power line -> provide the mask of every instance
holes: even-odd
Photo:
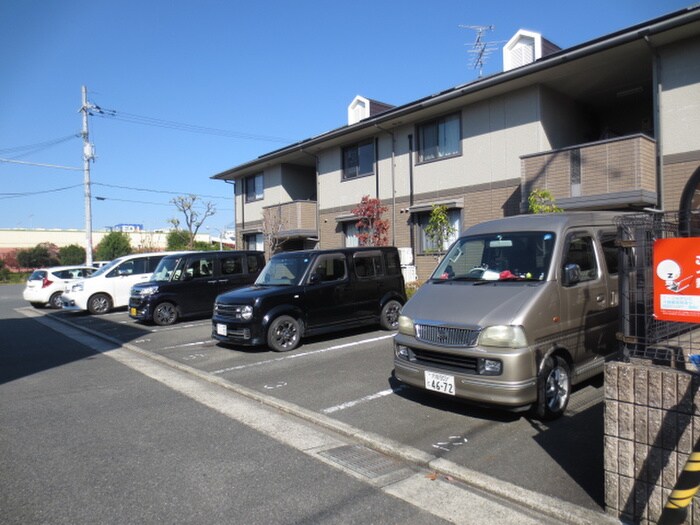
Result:
[[[189,192],[179,192],[163,190],[158,190],[143,188],[132,187],[116,185],[104,183],[93,182],[92,185],[95,186],[102,186],[106,187],[153,193],[159,193],[175,195],[193,195],[200,198],[211,198],[223,200],[230,200],[232,197],[225,197],[212,195],[200,194],[196,194]]]
[[[181,131],[248,140],[254,140],[289,144],[297,140],[273,136],[260,135],[208,127],[167,120],[128,113],[93,105],[90,115],[106,119],[116,120],[131,123],[151,126]]]
[[[20,197],[32,196],[41,194],[54,193],[71,189],[78,187],[82,187],[82,184],[69,186],[47,190],[30,192],[16,193],[0,193],[0,200],[5,199]]]
[[[113,198],[111,197],[95,196],[94,199],[100,201],[112,201],[142,204],[161,206],[166,206],[170,207],[174,206],[172,202],[166,203],[168,204],[144,201],[133,200]],[[217,206],[216,211],[233,211],[233,208],[218,208]],[[204,209],[204,206],[200,204],[195,204],[195,207]]]
[[[51,147],[80,137],[79,133],[70,135],[33,144],[26,145],[7,148],[0,148],[0,154],[8,154],[19,153],[15,158],[33,153],[35,153]]]
[[[82,171],[82,168],[76,167],[63,166],[50,164],[21,161],[12,159],[0,158],[0,162],[3,162],[17,164],[32,166],[53,168],[60,169],[75,171]]]

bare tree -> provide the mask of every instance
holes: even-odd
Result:
[[[281,237],[280,234],[286,227],[286,222],[282,217],[281,207],[277,206],[275,207],[266,208],[263,210],[262,231],[266,246],[268,246],[270,251],[270,255],[276,253],[282,246],[286,240]]]
[[[200,203],[198,202],[199,198],[195,195],[191,194],[187,196],[178,196],[170,201],[184,215],[186,230],[189,238],[188,249],[193,249],[195,244],[195,238],[199,230],[206,219],[216,213],[215,205],[209,201]],[[168,220],[177,231],[181,223],[176,217]]]

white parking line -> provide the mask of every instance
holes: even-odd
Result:
[[[353,407],[359,404],[367,402],[387,396],[393,393],[399,392],[405,389],[406,385],[401,385],[396,388],[389,389],[365,396],[361,398],[321,410],[322,413],[327,414],[333,413],[342,410]]]
[[[212,374],[220,374],[232,371],[242,370],[248,368],[266,365],[266,364],[304,357],[308,356],[347,348],[364,344],[371,343],[394,337],[394,334],[390,334],[374,338],[333,346],[327,348],[294,354],[258,362],[230,367],[209,372]]]
[[[157,350],[167,350],[180,348],[184,348],[196,346],[200,346],[212,343],[212,339],[207,339],[207,340],[182,344],[178,345],[174,345],[161,347]]]

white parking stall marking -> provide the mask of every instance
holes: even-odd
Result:
[[[205,357],[205,355],[200,353],[194,353],[196,354],[191,354],[182,358],[185,361],[192,361],[201,358]]]
[[[368,339],[362,340],[312,351],[304,352],[253,363],[235,366],[209,372],[213,374],[220,374],[232,371],[242,370],[248,368],[262,366],[267,364],[319,354],[331,351],[341,350],[352,347],[375,342],[394,337],[394,334]]]
[[[439,441],[431,446],[431,447],[448,452],[455,448],[465,444],[469,441],[465,436],[449,436],[448,441]]]
[[[160,346],[158,350],[167,350],[183,348],[206,345],[206,344],[211,343],[210,339],[207,340],[181,344],[161,347]]]
[[[264,389],[268,390],[272,390],[280,388],[287,386],[287,382],[281,381],[280,381],[273,385],[264,385]]]
[[[196,323],[178,323],[177,325],[173,326],[159,327],[151,328],[150,332],[154,333],[161,332],[165,332],[185,329],[200,326],[209,325],[211,321],[207,320],[208,321],[204,321]]]
[[[355,400],[346,402],[341,404],[323,409],[321,412],[325,414],[329,414],[356,406],[356,405],[364,403],[387,396],[393,393],[397,393],[405,389],[406,385],[400,385],[402,386],[381,391],[374,394],[371,394]]]

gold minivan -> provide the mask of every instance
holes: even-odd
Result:
[[[403,307],[395,340],[394,373],[396,378],[408,385],[440,394],[464,399],[476,404],[493,405],[515,410],[532,408],[540,419],[553,419],[563,414],[568,404],[572,386],[601,372],[605,361],[616,354],[618,347],[615,335],[618,324],[618,266],[615,219],[621,213],[605,212],[573,212],[565,213],[522,215],[486,222],[469,228],[450,248],[429,279]]]

